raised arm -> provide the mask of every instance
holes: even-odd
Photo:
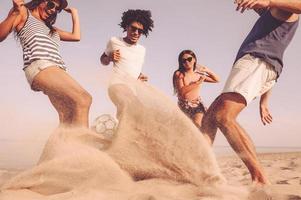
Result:
[[[270,0],[269,8],[276,8],[287,11],[293,13],[297,14],[301,14],[301,0]]]
[[[22,21],[24,21],[26,10],[26,9],[24,6],[24,0],[13,0],[13,7],[10,11],[8,15],[5,20],[0,23],[0,42],[1,42],[6,39],[9,34],[20,25]]]
[[[216,83],[220,81],[220,80],[219,76],[208,68],[204,66],[198,65],[198,67],[196,71],[198,73],[205,75],[204,83],[205,82]]]
[[[263,9],[274,8],[286,11],[291,13],[300,14],[301,12],[301,0],[235,0],[236,5],[237,3],[237,9],[235,10],[241,10],[239,11],[243,12],[247,9],[253,9],[258,10]]]
[[[71,14],[73,27],[71,32],[64,31],[57,28],[56,29],[58,32],[62,41],[80,41],[81,37],[80,29],[80,25],[78,13],[77,9],[73,8],[66,8],[65,11]]]

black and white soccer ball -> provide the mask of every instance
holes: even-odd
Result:
[[[107,138],[111,138],[113,137],[117,127],[118,121],[109,114],[102,114],[96,118],[92,124],[92,128],[96,133],[104,135]]]

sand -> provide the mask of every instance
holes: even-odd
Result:
[[[280,199],[301,200],[301,152],[287,152],[283,153],[279,152],[280,153],[273,153],[259,154],[259,158],[262,163],[272,185],[265,188],[266,191],[269,191],[279,198],[273,198],[276,199]],[[227,181],[230,185],[239,186],[243,185],[247,187],[251,187],[252,183],[248,171],[244,165],[238,157],[234,155],[228,156],[218,156],[218,163],[221,169],[223,175],[226,177]],[[2,169],[0,172],[0,186],[10,178],[21,172],[17,170],[6,170]]]
[[[290,153],[284,152],[286,153],[273,153],[259,154],[259,158],[271,183],[274,185],[284,186],[289,185],[299,186],[301,191],[301,152],[288,152]],[[238,184],[247,185],[251,184],[250,177],[249,173],[247,169],[238,157],[233,155],[234,156],[223,156],[218,158],[218,161],[223,173],[227,179],[230,184]]]
[[[259,156],[274,185],[267,187],[255,187],[251,186],[249,175],[240,160],[234,157],[222,157],[217,160],[213,151],[197,127],[179,109],[175,103],[165,95],[151,86],[128,78],[121,75],[116,77],[109,88],[110,97],[117,108],[117,115],[119,122],[114,137],[109,139],[88,129],[67,128],[59,128],[52,133],[47,142],[40,159],[36,166],[18,173],[8,170],[0,173],[0,200],[97,200],[101,199],[112,200],[261,200],[269,199],[292,200],[301,200],[300,176],[301,158],[300,153],[272,154],[267,154]]]

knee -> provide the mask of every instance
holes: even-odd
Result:
[[[76,107],[79,108],[89,108],[91,106],[92,102],[92,97],[87,91],[83,91],[81,92],[77,95],[77,96],[75,100]]]
[[[222,112],[217,112],[215,116],[215,118],[217,125],[219,128],[228,127],[232,125],[235,121],[235,118],[231,116],[228,112],[226,112],[220,111]]]

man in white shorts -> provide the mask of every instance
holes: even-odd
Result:
[[[292,39],[298,26],[299,17],[297,13],[301,13],[301,0],[288,1],[272,0],[236,0],[237,10],[254,9],[260,16],[252,29],[242,44],[238,52],[235,62],[222,93],[212,104],[208,110],[203,120],[202,131],[212,145],[218,128],[224,134],[231,146],[240,157],[249,170],[253,182],[257,184],[268,184],[269,182],[258,160],[253,143],[243,128],[238,123],[236,119],[240,112],[255,98],[260,96],[260,111],[261,119],[264,125],[272,122],[272,117],[269,112],[268,107],[268,99],[271,89],[282,72],[283,64],[282,60],[284,51]]]

